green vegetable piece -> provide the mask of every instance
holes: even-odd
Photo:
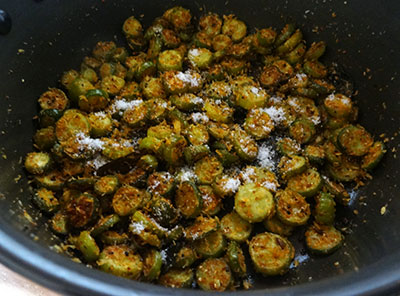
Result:
[[[96,197],[88,193],[83,193],[74,199],[68,202],[65,208],[65,212],[68,217],[69,225],[75,228],[80,228],[85,226],[96,219],[98,214],[99,203]]]
[[[65,72],[64,72],[60,80],[63,87],[67,90],[69,89],[72,83],[75,79],[79,77],[79,73],[75,70],[69,70]]]
[[[239,157],[246,161],[252,161],[257,157],[258,153],[258,148],[257,144],[254,139],[253,139],[243,130],[239,127],[235,127],[231,134],[232,139],[234,148],[237,153]]]
[[[269,96],[266,92],[266,91],[261,88],[249,84],[245,84],[234,91],[235,97],[235,101],[237,105],[247,110],[248,110],[259,107],[263,107],[269,97]]]
[[[125,85],[125,80],[122,78],[115,75],[110,75],[112,76],[108,76],[102,79],[101,84],[101,89],[110,95],[113,96],[117,95],[123,88]]]
[[[140,275],[142,271],[143,267],[142,258],[131,249],[127,246],[123,245],[119,245],[115,246],[106,246],[100,254],[99,260],[96,262],[101,270],[113,274],[117,276],[125,277],[131,279],[137,279]]]
[[[351,114],[353,110],[353,106],[352,102],[350,98],[342,94],[336,93],[338,94],[332,94],[326,97],[324,101],[324,106],[329,115],[330,115],[335,118],[347,118]]]
[[[174,265],[178,268],[186,268],[191,266],[199,257],[193,248],[189,246],[183,246],[177,253],[175,258]]]
[[[203,201],[202,210],[202,214],[212,216],[218,214],[222,207],[222,200],[219,195],[216,194],[211,186],[207,185],[200,185],[198,188],[201,193],[201,194]]]
[[[343,242],[344,238],[342,234],[332,226],[326,225],[320,225],[316,223],[309,227],[305,234],[307,248],[313,253],[321,255],[325,255],[330,254],[340,248]]]
[[[197,240],[203,238],[208,234],[212,232],[217,230],[219,227],[219,222],[218,218],[210,218],[202,216],[200,216],[195,219],[194,223],[186,228],[184,234],[185,232],[185,237],[189,240]]]
[[[57,138],[60,142],[64,141],[68,141],[75,137],[78,134],[88,135],[90,131],[90,126],[87,117],[82,113],[78,110],[74,109],[68,109],[61,118],[57,121],[56,126],[56,134]]]
[[[264,139],[268,137],[271,132],[274,128],[274,123],[268,114],[262,109],[251,109],[247,114],[245,121],[243,125],[245,131],[252,136],[257,140]]]
[[[375,168],[381,160],[386,152],[385,145],[380,141],[376,141],[369,149],[367,153],[364,156],[362,160],[361,167],[366,170],[371,170]]]
[[[275,41],[275,46],[279,46],[285,42],[294,32],[295,31],[295,27],[294,24],[286,24],[284,28],[283,28],[281,32],[277,37]]]
[[[291,156],[283,156],[280,161],[278,165],[279,171],[283,179],[288,179],[305,171],[307,167],[305,158],[300,156],[293,155]]]
[[[368,153],[369,149],[374,144],[373,139],[369,133],[361,126],[348,125],[341,130],[337,138],[337,143],[340,149],[347,154],[353,156],[362,156]]]
[[[214,257],[212,258],[218,257],[223,253],[226,247],[226,241],[221,231],[216,231],[209,233],[203,238],[197,241],[194,247],[197,253],[202,256],[206,258]]]
[[[230,16],[224,16],[224,20],[222,28],[222,33],[231,37],[232,41],[234,42],[238,42],[244,38],[246,36],[247,32],[247,27],[244,22],[241,21],[237,19],[232,15],[228,15]]]
[[[348,182],[353,181],[361,175],[361,172],[360,167],[357,163],[349,161],[350,160],[344,160],[338,165],[336,165],[332,164],[328,165],[327,170],[331,177],[335,180],[341,182]]]
[[[120,218],[118,215],[114,214],[113,214],[108,215],[108,216],[100,218],[96,224],[92,229],[91,232],[90,232],[93,237],[96,237],[105,231],[111,228],[119,222],[120,222]]]
[[[92,54],[93,52],[93,57],[99,60],[106,61],[110,60],[112,56],[116,49],[116,45],[113,41],[109,41],[107,42],[98,42],[93,49]]]
[[[187,56],[190,64],[195,68],[201,69],[205,69],[209,67],[211,64],[213,60],[213,55],[211,51],[205,48],[193,48],[195,49],[190,49]]]
[[[292,233],[295,227],[293,226],[288,225],[282,222],[277,216],[278,215],[275,215],[271,218],[269,218],[263,221],[263,224],[266,229],[270,232],[283,236],[290,236]]]
[[[191,14],[189,10],[184,8],[180,6],[176,6],[174,7],[169,9],[164,12],[163,17],[164,18],[170,22],[177,31],[181,31],[184,30],[190,25],[191,21]]]
[[[147,183],[147,187],[150,192],[154,195],[170,196],[174,191],[175,187],[175,181],[173,177],[170,173],[166,172],[153,172],[148,178]]]
[[[151,213],[154,218],[156,222],[165,227],[168,227],[173,225],[177,222],[179,215],[178,217],[178,212],[174,207],[171,202],[167,199],[162,197],[153,197],[153,199],[151,205]]]
[[[108,99],[108,95],[104,90],[98,89],[91,89],[84,95],[80,95],[78,101],[79,108],[84,111],[89,112],[98,111],[104,109],[107,105],[109,101]]]
[[[303,144],[311,141],[316,132],[313,122],[307,119],[302,118],[295,121],[290,125],[289,129],[289,133],[292,138],[297,142],[301,144]]]
[[[265,28],[258,31],[257,32],[256,37],[258,40],[258,42],[261,46],[266,47],[271,46],[275,41],[277,34],[272,28]]]
[[[59,110],[55,109],[44,109],[39,112],[39,122],[41,127],[44,128],[51,126],[54,126],[57,121],[63,114],[63,112]]]
[[[157,62],[157,67],[159,71],[169,71],[174,70],[178,71],[182,70],[182,66],[183,60],[182,55],[176,50],[165,50],[159,54]]]
[[[223,171],[223,167],[216,157],[208,156],[207,156],[195,163],[194,171],[197,177],[200,184],[212,184],[217,176],[221,175]]]
[[[127,18],[123,24],[122,29],[123,32],[127,37],[136,38],[140,37],[142,34],[143,30],[142,26],[138,20],[133,16],[132,16],[128,18]]]
[[[41,187],[54,191],[61,191],[63,188],[65,184],[65,178],[61,173],[56,170],[54,170],[44,175],[36,175],[34,179],[36,184]]]
[[[221,220],[221,229],[223,233],[228,239],[239,242],[239,243],[244,242],[248,239],[252,231],[253,227],[249,222],[243,219],[235,212],[231,212],[223,217]]]
[[[33,197],[33,200],[40,210],[46,213],[52,213],[56,212],[59,208],[60,204],[53,192],[45,188],[39,188],[35,193]]]
[[[315,210],[314,216],[317,223],[327,225],[332,225],[334,221],[335,217],[335,203],[333,195],[329,194],[331,193],[326,193],[322,192],[318,195],[317,195],[315,199],[316,199]]]
[[[206,260],[197,267],[196,274],[196,278],[197,282],[201,289],[208,291],[217,291],[221,292],[226,290],[232,284],[233,280],[231,272],[229,267],[225,260],[221,259],[215,259],[211,258]]]
[[[86,262],[93,262],[97,260],[99,258],[100,254],[100,250],[95,241],[93,237],[91,236],[89,231],[82,231],[78,237],[74,239],[76,248],[82,253],[82,255]]]
[[[286,55],[284,58],[289,64],[294,65],[301,63],[304,55],[306,51],[306,45],[303,43],[299,43],[294,49],[287,54]]]
[[[201,31],[205,31],[203,32],[208,36],[212,37],[217,35],[220,33],[222,25],[222,21],[220,17],[217,14],[213,13],[208,13],[208,14],[201,16],[199,22],[199,27]]]
[[[309,61],[317,60],[324,54],[326,49],[326,45],[324,41],[319,41],[321,42],[313,42],[310,47],[305,54],[305,60],[311,60]]]
[[[78,77],[71,83],[68,89],[68,96],[74,104],[78,104],[79,98],[79,96],[84,95],[90,90],[95,88],[91,82],[84,78]]]
[[[146,279],[146,280],[151,281],[156,280],[159,276],[161,271],[162,263],[163,263],[162,258],[161,252],[155,249],[149,249],[151,250],[147,250],[143,258],[143,274]]]
[[[159,279],[159,283],[164,286],[174,288],[187,288],[191,287],[194,278],[194,274],[192,269],[188,268],[184,269],[171,269],[167,272],[165,274],[161,275]]]
[[[144,96],[148,99],[156,99],[156,98],[160,99],[164,99],[166,98],[166,94],[163,87],[162,80],[159,78],[148,76],[147,76],[141,81],[140,85],[140,89],[141,87]]]
[[[67,235],[69,232],[70,231],[68,227],[68,219],[66,215],[62,212],[60,211],[56,213],[55,213],[51,220],[50,219],[50,224],[51,230],[55,233],[59,235]]]
[[[202,202],[202,198],[200,193],[194,183],[186,181],[178,185],[177,190],[175,196],[175,204],[178,209],[182,215],[186,218],[194,218],[198,216],[201,212]]]
[[[295,141],[292,139],[288,137],[284,137],[286,138],[279,139],[277,142],[277,148],[281,154],[285,155],[286,156],[291,156],[296,155],[300,153],[301,149],[300,145]]]
[[[325,66],[321,63],[317,61],[306,61],[303,65],[303,69],[306,74],[314,78],[324,78],[327,74],[327,70]]]
[[[97,112],[99,113],[90,113],[87,118],[90,126],[90,135],[93,137],[102,137],[106,136],[110,134],[113,128],[113,124],[111,116],[107,114],[102,112]]]
[[[209,155],[210,151],[209,147],[206,145],[192,145],[185,147],[185,148],[183,152],[186,163],[191,164],[192,164],[206,156]]]
[[[242,218],[251,223],[260,222],[269,216],[274,212],[275,206],[274,200],[272,194],[268,190],[261,186],[254,183],[249,183],[239,187],[239,189],[235,196],[235,210]]]
[[[294,248],[290,242],[285,238],[277,234],[265,232],[254,236],[250,242],[249,247],[249,252],[253,263],[256,270],[265,276],[283,275],[287,271],[294,257]]]
[[[312,145],[307,145],[305,148],[304,152],[305,156],[309,161],[312,164],[317,165],[321,165],[324,163],[325,157],[325,152],[323,147],[322,146]]]
[[[231,271],[239,277],[242,278],[246,276],[247,268],[243,251],[238,243],[234,241],[231,241],[228,246],[226,255],[228,264],[229,264]]]
[[[63,91],[59,89],[55,88],[50,88],[49,90],[42,94],[38,100],[40,106],[43,110],[54,109],[61,111],[63,111],[68,107],[69,103],[69,101],[67,97]]]
[[[292,190],[306,197],[310,197],[315,195],[320,189],[322,185],[322,179],[319,173],[315,170],[310,168],[299,174],[290,178],[287,183],[287,187]]]
[[[302,32],[298,29],[285,41],[285,42],[276,48],[276,51],[278,55],[281,55],[289,52],[293,50],[302,40],[303,36]]]
[[[143,190],[130,186],[123,186],[116,191],[113,197],[112,202],[112,206],[116,214],[120,216],[126,216],[131,214],[135,212],[142,204],[146,194]]]
[[[51,159],[50,154],[43,152],[29,152],[26,157],[24,164],[26,169],[29,173],[37,175],[42,174],[49,170],[52,164],[52,160]]]
[[[211,100],[209,99],[205,101],[203,108],[208,118],[219,123],[228,123],[232,121],[233,113],[234,113],[234,109],[230,107],[229,106],[227,102],[220,100]]]
[[[128,236],[125,232],[121,234],[115,231],[108,230],[101,233],[99,237],[101,242],[105,245],[112,245],[112,246],[116,245],[127,244],[129,240]]]
[[[282,191],[278,191],[275,197],[276,201],[276,214],[279,219],[284,223],[293,226],[297,226],[306,224],[311,214],[310,209],[310,205],[306,201],[304,197],[298,193],[288,189]]]

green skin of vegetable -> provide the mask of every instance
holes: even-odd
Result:
[[[335,217],[335,203],[333,195],[326,193],[322,192],[316,197],[316,201],[314,217],[317,222],[321,224],[330,225],[332,225],[334,221]]]
[[[146,254],[143,259],[143,274],[145,278],[149,281],[152,281],[158,278],[161,271],[162,263],[163,263],[161,254],[158,250],[152,249],[146,253]]]
[[[243,252],[238,243],[234,241],[231,241],[228,246],[227,249],[227,253],[228,263],[233,273],[237,274],[239,277],[243,277],[246,275],[247,269],[246,265],[244,261],[244,257]]]
[[[73,240],[75,240],[75,244],[78,250],[82,253],[83,257],[88,263],[96,261],[99,258],[100,254],[100,250],[95,241],[93,237],[91,236],[89,231],[82,231],[78,237]]]

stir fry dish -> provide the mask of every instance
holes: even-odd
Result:
[[[232,15],[205,14],[196,19],[184,7],[172,7],[145,29],[137,18],[131,15],[122,25],[127,47],[120,47],[113,41],[99,41],[88,56],[84,57],[80,69],[67,71],[61,76],[59,88],[50,88],[39,97],[38,128],[33,138],[35,151],[27,154],[24,164],[33,185],[33,201],[48,219],[49,227],[64,240],[64,246],[78,261],[114,275],[176,288],[200,288],[207,291],[219,291],[250,288],[248,277],[249,266],[264,277],[281,275],[287,272],[294,258],[295,250],[290,237],[301,229],[305,234],[305,246],[314,256],[331,254],[343,244],[344,236],[335,224],[336,207],[347,207],[350,197],[347,188],[361,185],[384,155],[386,147],[357,122],[358,109],[350,95],[334,81],[331,68],[319,61],[327,46],[323,41],[308,43],[295,25],[287,24],[279,31],[269,27],[250,30],[243,21]]]

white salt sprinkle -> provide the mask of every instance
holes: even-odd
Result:
[[[191,114],[191,118],[193,122],[198,123],[198,122],[205,123],[209,121],[209,118],[204,113],[196,112]]]
[[[236,192],[241,184],[240,180],[237,178],[230,178],[224,182],[223,183],[223,189],[230,192]]]
[[[275,167],[275,163],[274,159],[275,155],[275,150],[273,147],[269,146],[267,146],[264,142],[263,144],[259,146],[258,150],[257,161],[260,166],[261,167],[270,169]]]
[[[179,72],[176,76],[177,78],[186,83],[189,83],[192,87],[196,87],[200,85],[200,83],[199,78],[194,75],[193,75],[191,71],[188,71],[184,72]]]
[[[262,108],[261,111],[268,114],[272,121],[276,124],[278,124],[282,122],[286,119],[285,115],[286,115],[284,110],[280,107],[273,106],[266,108]]]

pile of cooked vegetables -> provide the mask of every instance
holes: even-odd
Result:
[[[321,41],[307,45],[300,30],[290,23],[279,32],[271,28],[258,29],[250,35],[246,24],[233,15],[221,16],[211,13],[201,16],[195,26],[189,9],[172,7],[145,29],[136,17],[129,17],[121,26],[129,48],[119,47],[113,42],[97,42],[90,56],[84,57],[80,70],[69,70],[61,76],[62,89],[51,88],[40,96],[39,128],[34,135],[35,152],[29,152],[25,160],[25,168],[31,175],[35,187],[32,201],[48,217],[51,229],[65,240],[65,244],[81,262],[118,276],[162,284],[171,287],[198,287],[202,289],[220,291],[242,287],[248,289],[246,256],[257,272],[265,276],[282,275],[288,270],[294,258],[295,250],[289,238],[296,229],[306,227],[305,244],[310,252],[316,254],[331,254],[343,244],[344,236],[335,226],[335,207],[348,205],[350,198],[343,184],[361,184],[385,153],[385,146],[357,123],[357,108],[351,98],[338,91],[329,69],[318,60],[324,54],[326,45]]]

